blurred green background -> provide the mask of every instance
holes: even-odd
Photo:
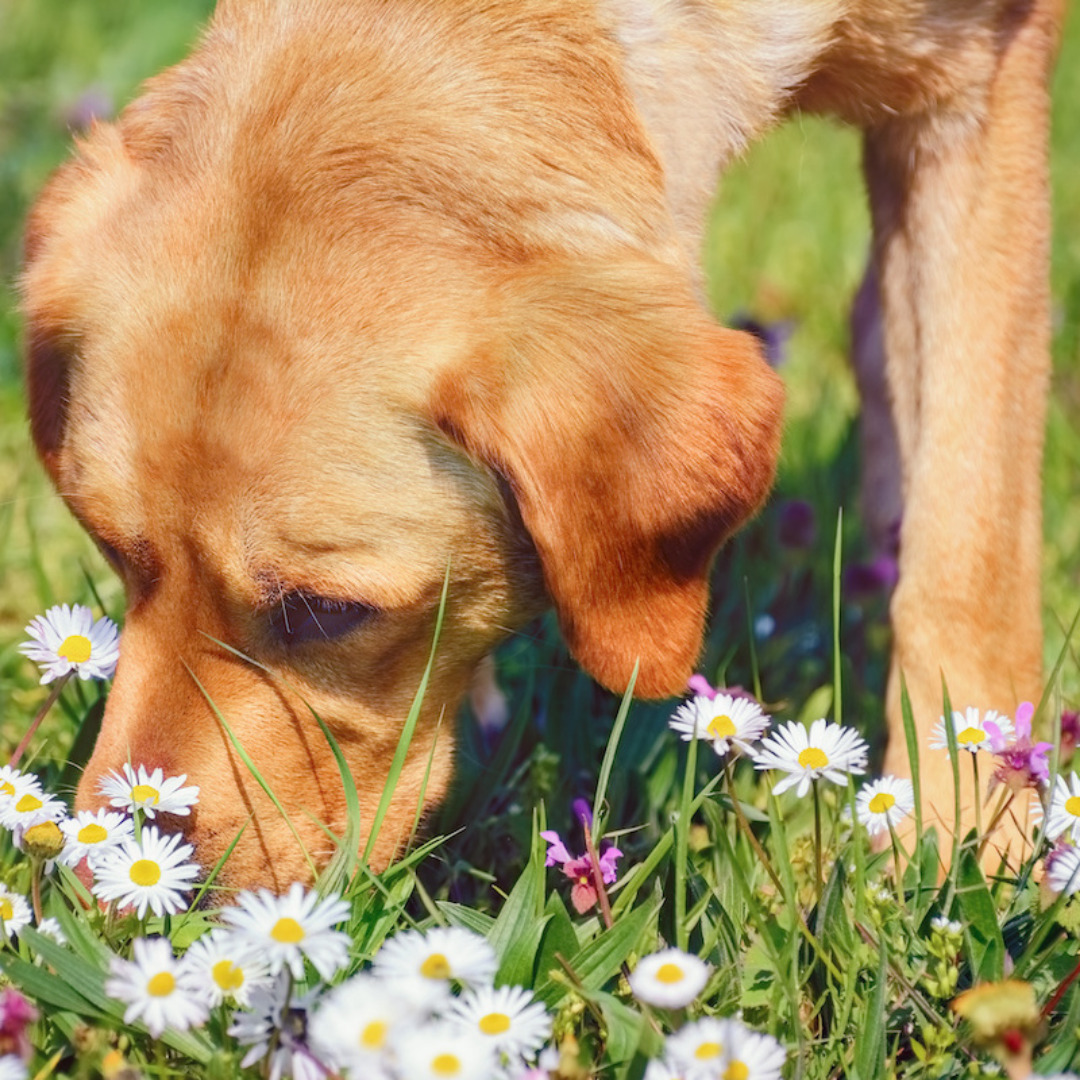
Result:
[[[708,655],[709,671],[726,673],[730,682],[749,680],[745,595],[749,595],[757,627],[759,658],[773,696],[800,701],[829,679],[831,545],[838,507],[845,507],[845,559],[853,563],[867,556],[854,509],[858,466],[853,425],[858,403],[846,360],[848,308],[864,264],[869,231],[856,134],[824,121],[798,118],[765,140],[724,179],[713,222],[714,242],[708,265],[714,309],[724,319],[742,314],[791,327],[783,373],[789,389],[788,432],[778,490],[768,509],[724,555],[717,579],[717,615]],[[0,0],[0,612],[0,739],[12,746],[41,693],[33,673],[14,649],[29,618],[51,602],[89,600],[93,581],[114,616],[123,613],[119,586],[47,484],[34,458],[27,435],[19,372],[19,325],[14,299],[21,225],[27,206],[91,114],[111,116],[134,95],[141,80],[186,53],[213,6],[210,0]],[[1080,19],[1072,18],[1054,87],[1054,377],[1045,474],[1045,610],[1047,671],[1052,667],[1080,601],[1080,182]],[[884,598],[864,589],[845,597],[844,630],[848,673],[865,722],[880,713],[880,691],[888,639]],[[782,543],[783,516],[792,499],[806,500],[817,526],[808,548]],[[528,635],[503,653],[509,675],[527,665]],[[1078,704],[1080,680],[1074,658],[1062,676],[1066,703]]]

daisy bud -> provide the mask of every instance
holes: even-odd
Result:
[[[22,838],[22,846],[28,855],[47,860],[55,859],[64,847],[64,836],[58,824],[50,819],[31,826],[24,831]]]

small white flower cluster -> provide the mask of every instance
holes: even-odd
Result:
[[[734,1076],[744,1080],[778,1080],[787,1055],[781,1044],[771,1036],[752,1031],[737,1018],[706,1017],[685,1025],[666,1039],[662,1057],[650,1063],[644,1080],[725,1080]],[[635,998],[649,1005],[670,1009],[683,1009],[695,1000],[708,982],[710,969],[700,958],[676,948],[668,948],[641,958],[628,979]]]
[[[718,755],[741,754],[751,757],[757,770],[775,770],[786,774],[772,788],[777,795],[793,787],[800,798],[806,795],[812,782],[823,779],[845,787],[849,776],[865,773],[869,745],[853,729],[821,719],[814,721],[809,728],[800,723],[787,722],[774,734],[764,736],[771,720],[757,702],[745,697],[712,690],[697,693],[677,709],[668,725],[686,741],[696,738],[709,742]],[[753,743],[759,740],[762,744],[755,750]]]
[[[186,776],[165,778],[160,768],[149,771],[141,764],[136,770],[126,763],[120,773],[111,773],[100,782],[100,790],[109,796],[113,810],[80,811],[69,817],[65,803],[44,791],[38,778],[8,766],[0,767],[0,824],[11,831],[16,846],[36,853],[41,851],[73,868],[86,859],[94,877],[92,891],[97,898],[134,908],[140,918],[150,909],[156,915],[174,914],[187,908],[187,894],[200,872],[198,865],[189,861],[194,849],[177,834],[162,833],[156,826],[144,826],[136,839],[133,815],[137,812],[151,819],[158,811],[185,817],[197,801],[199,788],[185,785]]]
[[[465,929],[449,928],[402,932],[384,942],[370,969],[354,975],[330,989],[325,986],[349,964],[350,938],[336,926],[349,919],[349,906],[339,898],[323,898],[295,883],[281,898],[266,891],[239,893],[236,906],[222,913],[228,927],[212,930],[178,959],[166,938],[144,938],[134,941],[132,960],[114,958],[106,992],[126,1004],[125,1022],[141,1020],[154,1036],[203,1024],[214,1007],[235,1006],[229,1031],[246,1050],[242,1068],[262,1062],[267,1076],[317,1080],[331,1074],[370,1080],[414,1080],[451,1076],[465,1080],[525,1080],[551,1034],[551,1020],[545,1009],[520,987],[493,985],[497,959],[489,942]],[[322,981],[302,993],[298,990],[309,962]]]

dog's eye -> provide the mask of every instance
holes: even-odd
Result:
[[[339,638],[361,625],[375,613],[376,609],[363,603],[336,600],[300,592],[285,593],[269,617],[276,636],[284,643],[290,645]]]

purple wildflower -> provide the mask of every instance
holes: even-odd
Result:
[[[984,721],[984,725],[989,734],[991,751],[999,758],[999,764],[993,776],[991,787],[1003,784],[1017,793],[1027,788],[1036,788],[1049,780],[1049,769],[1048,754],[1054,745],[1047,742],[1032,742],[1031,730],[1034,707],[1031,702],[1023,702],[1017,709],[1015,720],[1015,730],[1011,740],[992,719]]]
[[[38,1018],[38,1012],[18,990],[8,986],[0,996],[0,1054],[14,1054],[28,1061],[32,1054],[32,1049],[27,1031],[28,1026]]]
[[[574,882],[571,894],[571,900],[576,911],[580,914],[586,913],[597,903],[598,895],[594,881],[592,864],[588,855],[576,856],[571,854],[556,831],[548,830],[540,834],[549,846],[545,862],[546,866],[560,865],[563,873]],[[599,856],[598,865],[604,884],[613,884],[617,879],[616,861],[623,854],[617,847],[610,846]]]

